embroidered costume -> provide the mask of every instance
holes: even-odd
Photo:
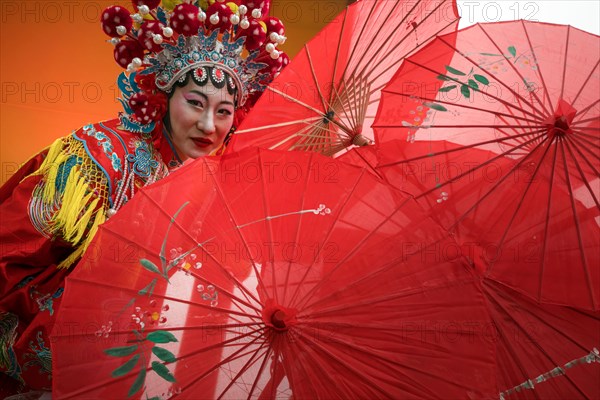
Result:
[[[161,135],[155,140],[119,128],[119,119],[83,127],[70,135],[57,140],[46,150],[34,157],[0,189],[0,199],[2,256],[0,262],[0,327],[0,369],[18,381],[39,389],[51,389],[51,368],[48,335],[62,295],[64,279],[73,263],[77,261],[87,248],[99,225],[115,212],[142,187],[166,176],[178,164],[166,137]]]
[[[168,131],[168,97],[176,85],[191,76],[198,85],[203,85],[209,77],[215,86],[226,85],[235,94],[236,125],[271,81],[290,60],[277,47],[285,42],[283,24],[277,18],[267,17],[270,1],[240,0],[226,3],[221,1],[171,1],[136,0],[137,12],[132,14],[123,7],[113,6],[106,9],[101,16],[102,29],[111,38],[116,62],[128,70],[117,79],[124,111],[118,119],[88,125],[55,142],[48,148],[32,158],[0,188],[0,244],[0,373],[0,396],[30,390],[51,390],[52,364],[51,343],[49,339],[64,288],[64,279],[89,246],[99,226],[133,197],[141,187],[156,182],[181,165]]]

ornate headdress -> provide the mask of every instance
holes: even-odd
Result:
[[[128,71],[119,76],[119,86],[124,98],[120,99],[126,112],[121,115],[121,121],[127,129],[140,132],[150,132],[166,113],[167,96],[176,82],[184,80],[188,72],[197,71],[204,75],[208,66],[213,73],[227,72],[228,85],[237,87],[237,108],[243,114],[258,98],[272,80],[289,61],[286,54],[276,48],[285,42],[284,25],[279,19],[267,16],[271,0],[216,0],[201,0],[197,1],[171,0],[151,0],[131,0],[138,13],[131,14],[125,7],[109,6],[101,15],[102,30],[113,39],[115,61]]]

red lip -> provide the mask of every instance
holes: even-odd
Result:
[[[204,138],[191,138],[194,142],[196,146],[203,147],[208,147],[212,145],[213,143],[210,139]]]

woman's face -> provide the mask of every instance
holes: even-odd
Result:
[[[190,158],[196,158],[209,155],[219,149],[233,124],[234,112],[234,96],[229,94],[226,87],[217,89],[210,80],[202,87],[197,84],[190,78],[188,83],[182,87],[176,87],[169,101],[169,116],[172,141],[179,156],[183,160]]]

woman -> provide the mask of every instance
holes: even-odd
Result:
[[[60,302],[66,276],[88,246],[101,223],[112,216],[144,186],[163,178],[190,159],[220,153],[232,129],[289,59],[275,48],[284,41],[283,26],[279,20],[266,17],[270,3],[243,0],[238,4],[209,1],[202,9],[192,4],[170,1],[161,8],[158,1],[139,0],[138,12],[132,15],[122,7],[109,7],[101,14],[102,27],[115,45],[115,60],[130,72],[119,77],[124,112],[116,119],[86,126],[59,140],[29,161],[0,189],[0,241],[3,246],[0,256],[0,370],[0,396],[34,389],[51,390],[51,357],[49,337]]]

